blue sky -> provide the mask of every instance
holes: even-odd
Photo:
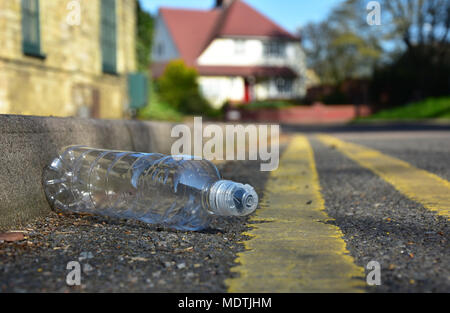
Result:
[[[288,30],[294,32],[300,27],[312,21],[316,22],[324,19],[333,7],[344,0],[244,0],[249,4]],[[200,9],[207,9],[212,7],[215,2],[214,0],[139,0],[143,8],[151,13],[156,14],[159,7],[161,6]]]

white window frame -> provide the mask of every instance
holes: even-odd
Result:
[[[282,41],[276,40],[269,40],[265,42],[264,43],[264,55],[267,57],[275,57],[279,58],[287,56],[286,55],[286,43]]]

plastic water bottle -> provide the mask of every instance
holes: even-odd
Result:
[[[198,160],[191,156],[168,156],[157,153],[142,153],[96,149],[83,146],[71,146],[64,149],[60,155],[45,168],[43,178],[44,189],[48,200],[54,209],[82,213],[88,213],[140,220],[149,223],[157,223],[172,228],[184,230],[199,230],[207,227],[213,214],[225,216],[243,216],[252,213],[258,204],[258,197],[252,186],[221,179],[218,169],[208,160]]]

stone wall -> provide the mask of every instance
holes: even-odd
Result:
[[[68,16],[72,11],[68,9],[68,5],[75,0],[40,0],[41,49],[46,58],[42,59],[24,55],[22,49],[21,0],[0,1],[0,36],[2,40],[0,47],[0,114],[52,115],[57,116],[86,116],[106,118],[123,118],[128,104],[126,73],[136,71],[135,48],[136,17],[135,12],[136,0],[116,0],[117,20],[117,75],[102,74],[100,35],[100,0],[78,0],[80,11],[80,25],[68,25]]]

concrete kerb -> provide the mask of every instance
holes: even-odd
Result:
[[[35,217],[47,214],[50,208],[44,194],[41,182],[42,170],[57,154],[62,147],[74,144],[79,144],[108,149],[130,150],[134,151],[170,153],[171,144],[177,138],[171,138],[170,134],[173,124],[163,122],[148,122],[117,120],[103,120],[6,115],[0,115],[0,231],[20,226]]]

